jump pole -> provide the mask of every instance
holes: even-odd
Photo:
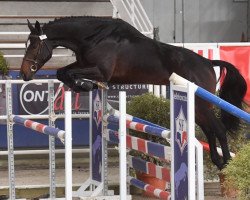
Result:
[[[155,127],[161,130],[169,131],[170,134],[170,130],[166,128],[150,122],[133,116],[128,114],[126,116],[127,121],[135,122],[135,123],[147,125],[150,127]],[[120,116],[120,112],[117,110],[116,110],[110,106],[109,109],[109,114],[119,118]],[[203,141],[199,141],[202,145],[204,150],[208,151],[208,152],[210,151],[209,144]],[[217,147],[218,154],[221,156],[223,156],[221,148]],[[231,157],[235,157],[235,154],[231,152],[230,153]],[[169,138],[166,138],[169,143],[170,143],[170,135],[169,133]]]
[[[199,176],[204,172],[202,166],[197,166],[198,179],[197,192],[195,189],[195,164],[195,150],[200,151],[199,155],[197,155],[198,160],[197,165],[202,165],[202,162],[199,162],[202,152],[202,146],[198,142],[194,136],[194,88],[192,84],[190,87],[178,86],[174,86],[175,88],[178,87],[176,91],[181,90],[181,92],[186,92],[186,99],[182,105],[186,104],[186,108],[185,114],[188,121],[186,121],[185,130],[183,127],[181,130],[183,132],[187,132],[191,134],[187,134],[188,138],[188,143],[189,141],[188,148],[184,151],[188,151],[188,155],[184,158],[189,158],[183,161],[186,163],[183,165],[187,166],[184,170],[181,167],[182,165],[177,165],[176,167],[172,160],[172,162],[175,167],[176,171],[172,172],[172,177],[176,176],[177,182],[172,183],[173,188],[171,192],[174,192],[171,195],[172,199],[179,199],[178,195],[181,195],[188,199],[197,199],[201,200],[204,199],[204,189],[203,176]],[[145,127],[149,127],[154,129],[153,132],[158,134],[158,129],[161,130],[161,127],[152,127],[149,125],[143,126],[139,123],[132,122],[125,115],[124,118],[126,117],[127,128],[131,128],[135,126],[139,125],[139,130],[144,130],[145,132]],[[119,113],[117,117],[113,116],[108,117],[104,114],[104,122],[106,123],[119,124],[121,120],[121,114]],[[187,182],[188,179],[188,184],[184,187],[186,187],[185,193],[183,194],[182,188],[180,192],[175,186],[178,185],[177,188],[181,189],[180,183],[185,182]],[[174,119],[176,119],[178,115],[176,116],[172,114],[172,120],[175,124],[170,128],[175,130],[176,123]],[[104,135],[109,141],[107,132],[103,131]],[[184,174],[188,174],[183,177],[179,176]],[[181,111],[177,109],[177,115]],[[171,144],[172,148],[176,144]],[[119,168],[125,169],[125,166]],[[162,135],[166,136],[170,133]],[[180,160],[177,159],[177,162],[180,162]],[[173,181],[176,179],[174,178],[171,180]],[[129,126],[133,123],[132,127]],[[173,158],[178,156],[174,155]],[[196,145],[200,147],[198,149]],[[177,132],[180,131],[178,128]],[[176,138],[175,136],[171,138]],[[178,102],[180,106],[180,102]],[[119,181],[122,182],[123,180]],[[176,190],[176,197],[175,195]],[[130,178],[127,179],[130,180]]]
[[[250,123],[250,114],[240,109],[224,100],[211,93],[204,89],[194,84],[195,94],[205,100],[217,106],[231,114],[249,123]],[[192,83],[191,82],[184,78],[180,76],[173,72],[169,79],[171,81],[176,85],[188,86],[187,85],[188,83]]]
[[[120,92],[119,93],[119,106],[120,114],[119,127],[119,140],[120,138],[119,147],[119,166],[120,172],[119,170],[120,176],[120,199],[122,200],[126,200],[127,196],[127,155],[126,150],[127,146],[126,139],[126,130],[127,132],[126,125],[126,92],[122,91]]]
[[[198,177],[198,183],[196,191],[195,176],[195,158],[196,144],[198,147],[199,155],[197,157],[199,162],[202,157],[202,146],[194,136],[194,88],[192,84],[189,84],[188,87],[180,86],[171,86],[178,94],[174,94],[172,90],[172,99],[176,99],[174,95],[179,95],[178,91],[184,93],[184,98],[180,98],[180,100],[185,99],[182,101],[172,103],[171,115],[172,123],[171,132],[177,132],[172,135],[172,148],[176,149],[176,140],[177,136],[175,134],[181,133],[184,137],[187,132],[187,141],[183,143],[184,147],[183,151],[185,155],[178,155],[178,148],[175,153],[173,150],[172,158],[176,158],[171,162],[173,167],[172,176],[173,177],[172,182],[171,199],[179,199],[183,197],[187,199],[197,199],[201,200],[204,199],[203,192],[204,187],[203,180],[203,176],[199,176]],[[157,127],[151,127],[150,125],[146,125],[142,126],[142,124],[136,122],[132,122],[125,116],[119,112],[118,117],[112,116],[104,116],[104,122],[109,123],[116,124],[120,124],[122,117],[127,118],[127,128],[133,128],[137,127],[139,130],[144,131],[149,127],[153,130],[150,134],[156,134],[160,136],[162,132],[161,128]],[[109,138],[107,133],[112,133],[108,131],[104,133],[109,141],[109,139],[115,139],[114,141],[118,142],[112,134]],[[200,175],[203,173],[203,167],[197,166],[197,173]],[[133,184],[142,186],[142,183],[137,181],[133,179],[128,178],[128,180],[134,180]],[[126,167],[122,165],[120,165],[120,169],[125,169]],[[202,165],[202,163],[196,162],[197,165]],[[183,191],[183,187],[186,187],[184,194]],[[142,189],[145,189],[146,185],[143,185]],[[168,134],[162,134],[167,137],[169,133]],[[182,116],[185,112],[185,117]],[[180,126],[179,129],[175,127]],[[182,168],[183,165],[186,168]],[[158,193],[158,190],[154,192]]]
[[[194,117],[194,89],[193,85],[189,84],[185,87],[183,86],[175,85],[171,82],[170,100],[171,104],[170,108],[171,118],[170,124],[171,126],[171,145],[172,149],[171,172],[171,199],[177,199],[181,198],[190,200],[197,199],[196,197],[195,170],[195,147],[194,126],[195,122]]]
[[[73,192],[73,197],[81,197],[81,199],[110,199],[114,200],[115,199],[121,199],[117,194],[117,197],[114,196],[114,191],[108,189],[108,183],[107,164],[108,164],[107,155],[108,151],[107,146],[107,142],[103,136],[102,131],[104,125],[102,120],[103,112],[106,112],[107,108],[107,91],[99,90],[94,90],[90,92],[89,100],[90,104],[89,134],[90,153],[89,155],[90,159],[89,170],[90,168],[89,178],[82,184],[78,190]]]
[[[14,123],[25,127],[36,131],[50,136],[53,136],[61,140],[62,143],[64,143],[65,137],[65,131],[60,129],[48,126],[34,121],[17,116],[13,116],[12,119],[12,120]]]
[[[185,165],[189,166],[185,169],[189,170],[187,172],[189,178],[188,179],[189,186],[184,195],[189,199],[197,199],[201,200],[204,199],[203,193],[204,194],[203,188],[204,190],[203,176],[200,180],[198,175],[198,183],[197,187],[198,191],[195,190],[195,178],[194,180],[195,175],[195,153],[196,149],[200,151],[199,155],[197,155],[197,158],[202,158],[202,145],[194,138],[194,92],[193,87],[188,87],[188,89],[184,86],[175,86],[181,88],[181,90],[189,94],[186,97],[186,101],[183,105],[186,103],[186,107],[188,107],[191,112],[185,111],[188,116],[189,121],[185,122],[189,125],[185,125],[188,127],[188,132],[191,133],[189,137],[189,133],[188,135],[188,140],[192,146],[188,148],[188,152],[191,153],[188,157],[190,161]],[[120,178],[121,187],[120,196],[121,200],[125,195],[126,197],[125,189],[126,191],[126,184],[122,183],[125,179]],[[121,163],[123,163],[125,159],[123,158],[121,150],[123,149],[121,144],[120,146],[120,169],[126,169],[126,165]],[[115,123],[120,124],[122,117],[128,124],[128,118],[126,121],[126,114],[121,114],[120,119],[119,121],[119,118],[115,118],[113,117],[112,119]],[[202,176],[203,171],[203,170],[202,166],[197,166],[197,173]],[[174,194],[176,189],[174,187],[172,190],[173,194],[171,194],[172,199],[178,199],[178,196],[175,198]],[[177,168],[176,172],[183,172],[182,168]],[[106,98],[106,94],[103,100],[103,105],[106,105],[107,102],[105,102]],[[183,179],[178,178],[178,174],[177,177],[177,181],[179,181],[178,185]],[[120,107],[121,106],[123,106],[121,102],[119,106],[121,111],[125,107]],[[196,164],[201,165],[203,164],[199,162],[200,159],[197,159],[198,161]],[[177,119],[175,115],[173,118],[172,116],[172,121],[176,121],[173,119]],[[121,140],[125,139],[125,137],[120,137],[120,141]],[[105,168],[105,170],[101,172],[106,173],[107,168]],[[107,125],[104,118],[105,126],[107,129]],[[177,123],[175,122],[175,124],[171,129],[175,127]],[[185,176],[183,181],[187,180],[186,176]],[[106,136],[105,131],[102,133],[105,135],[104,139]],[[193,97],[193,101],[192,98],[190,100],[189,96]],[[186,129],[182,129],[182,131],[187,131]],[[173,172],[173,177],[175,176],[175,172]],[[157,126],[157,130],[162,128],[158,127]],[[176,185],[172,182],[172,186]],[[104,185],[106,184],[105,180],[104,182],[103,181]],[[112,196],[113,200],[116,197]],[[126,127],[126,125],[124,122],[124,127]],[[146,126],[150,127],[150,124]],[[198,149],[196,145],[200,147]],[[123,174],[122,173],[120,177],[122,177]],[[128,181],[131,178],[127,178]],[[173,143],[171,146],[174,147]],[[107,122],[109,121],[107,117]],[[180,110],[176,110],[179,111],[180,114]],[[105,106],[101,107],[104,108]],[[122,133],[120,136],[123,135]],[[190,125],[188,124],[191,123]],[[171,179],[174,180],[176,179]]]
[[[66,131],[65,138],[65,199],[70,200],[72,199],[72,109],[72,100],[71,93],[70,91],[66,91],[65,94],[65,133]]]
[[[17,116],[12,116],[8,118],[10,118],[10,122],[18,124],[30,129],[34,130],[47,135],[56,137],[61,140],[62,143],[65,143],[65,199],[69,200],[72,199],[72,109],[72,103],[71,92],[66,90],[65,95],[65,131],[60,129],[48,126],[34,121]],[[15,187],[11,186],[11,194],[10,199],[14,199],[15,197]]]

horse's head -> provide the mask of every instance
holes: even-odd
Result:
[[[23,80],[27,81],[31,80],[34,74],[52,57],[52,51],[53,49],[51,43],[43,32],[39,22],[37,20],[34,28],[31,23],[28,21],[28,26],[31,32],[27,40],[26,45],[26,52],[24,56],[21,68],[20,74],[23,78]]]

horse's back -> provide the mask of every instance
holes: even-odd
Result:
[[[94,60],[99,61],[97,64],[103,63],[108,66],[100,66],[106,69],[111,68],[113,69],[108,71],[109,77],[107,81],[117,83],[144,83],[169,85],[169,76],[174,72],[214,93],[216,82],[215,75],[212,64],[209,60],[187,49],[165,44],[151,39],[145,36],[132,26],[126,22],[120,19],[113,19],[106,23],[105,36],[97,45],[93,46],[94,51],[92,51]]]
[[[195,83],[200,86],[214,93],[216,85],[216,77],[214,69],[212,64],[210,60],[203,57],[186,48],[178,47],[170,45],[162,44],[165,48],[163,51],[165,52],[165,67],[172,73],[174,72],[190,81]]]

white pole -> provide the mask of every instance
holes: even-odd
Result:
[[[120,152],[119,159],[120,179],[120,200],[126,200],[127,192],[127,170],[126,147],[126,104],[126,92],[122,91],[120,92],[119,93],[119,108],[120,112],[119,131],[119,150]]]
[[[161,95],[160,96],[164,97],[162,98],[167,98],[167,90],[166,92],[167,88],[166,85],[162,85],[161,88]]]
[[[174,200],[175,200],[175,176],[174,167],[175,167],[174,163],[175,159],[175,154],[174,149],[175,151],[174,144],[174,138],[175,140],[174,133],[174,105],[173,88],[173,83],[171,80],[170,85],[170,124],[171,136],[170,140],[171,152],[171,184],[171,199]]]
[[[204,174],[203,161],[203,148],[200,142],[195,138],[196,154],[196,166],[197,170],[196,174],[197,178],[196,177],[197,183],[197,192],[196,190],[197,197],[196,199],[200,200],[204,200],[204,177],[203,172]]]
[[[150,93],[154,93],[154,86],[152,85],[148,85],[148,92]]]
[[[72,116],[71,107],[72,109],[71,102],[71,93],[70,91],[66,91],[65,94],[65,137],[65,199],[67,200],[71,200],[72,198]]]
[[[195,106],[194,108],[195,102],[195,97],[194,99],[196,86],[192,83],[188,83],[187,89],[188,91],[187,113],[188,123],[188,169],[188,196],[189,198],[187,199],[196,199],[195,178],[196,174],[195,173]]]
[[[154,94],[156,97],[160,97],[160,86],[158,85],[154,85]]]
[[[92,132],[92,119],[94,118],[90,117],[89,118],[89,150],[90,148],[89,155],[89,171],[90,179],[93,180],[93,176],[91,175],[93,175],[92,162],[92,151],[91,151],[93,147],[92,146],[92,136],[93,138],[92,134],[93,130]],[[93,106],[92,102],[93,100],[93,96],[92,98],[93,93],[91,90],[89,93],[89,112],[90,116],[93,116],[93,111],[92,106]],[[94,190],[92,189],[94,188],[90,188],[90,191]]]

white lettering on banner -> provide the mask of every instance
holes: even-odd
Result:
[[[32,112],[28,110],[27,103],[34,102],[40,103],[43,102],[48,101],[48,91],[40,90],[38,90],[36,91],[25,88],[29,86],[29,84],[24,84],[21,86],[20,93],[20,103],[23,109],[26,113],[31,115],[34,114],[41,114],[45,113],[48,109],[48,106],[44,107],[41,107],[41,111],[38,113],[32,113]],[[42,85],[41,83],[37,83],[36,86],[40,86]]]
[[[23,98],[26,102],[30,102],[33,101],[34,97],[34,95],[33,91],[26,91],[25,93],[24,91]]]
[[[34,102],[35,100],[36,102],[38,97],[40,101],[44,101],[45,97],[45,94],[48,94],[48,93],[48,91],[42,91],[41,95],[39,91],[36,91],[35,94]],[[47,100],[48,102],[48,95],[47,96],[46,102]]]
[[[38,115],[43,114],[48,111],[48,109],[49,93],[47,89],[48,87],[46,83],[43,83],[46,85],[31,83],[32,84],[27,83],[29,84],[23,84],[20,89],[20,93],[19,98],[21,110],[26,112],[27,114],[34,115]],[[57,111],[62,111],[64,108],[64,97],[65,89],[63,85],[63,83],[60,83],[58,87],[56,86],[55,90],[56,92],[54,96],[54,110]],[[79,93],[75,93],[74,102],[72,108],[76,113],[80,114],[85,112],[79,112],[79,111],[81,107],[81,103],[80,95]],[[38,87],[41,86],[43,87]]]
[[[27,102],[33,102],[31,101],[37,102],[39,98],[39,101],[44,101],[45,99],[45,94],[49,92],[47,91],[36,91],[28,90],[26,91],[25,91],[23,95],[23,99]],[[47,102],[48,100],[48,95],[46,100]]]
[[[138,90],[143,89],[148,89],[148,85],[144,84],[126,84],[122,85],[112,85],[112,89],[115,90],[125,90],[123,89],[128,90],[133,90],[140,89]]]
[[[178,94],[174,94],[174,99],[183,101],[187,101],[187,97],[186,96],[182,96]]]

